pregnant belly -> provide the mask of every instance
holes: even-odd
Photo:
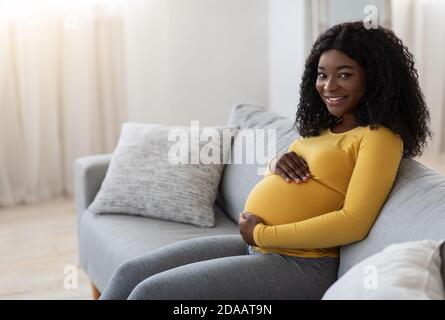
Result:
[[[279,175],[269,175],[259,182],[251,191],[245,203],[244,211],[248,211],[261,217],[267,225],[275,225],[296,222],[324,214],[341,208],[344,200],[344,196],[313,179],[300,184],[285,182]]]

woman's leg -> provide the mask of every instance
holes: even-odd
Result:
[[[201,237],[183,241],[160,248],[143,256],[132,259],[124,263],[115,271],[100,298],[101,299],[127,299],[132,290],[142,281],[154,275],[173,268],[184,265],[197,262],[224,257],[242,255],[247,254],[247,245],[239,235],[222,235],[218,236]]]
[[[189,264],[159,273],[141,282],[130,294],[129,299],[161,300],[166,299],[214,299],[223,300],[232,299],[236,300],[277,299],[321,299],[322,295],[337,278],[338,260],[326,257],[322,258],[296,258],[272,254],[261,254],[226,257]]]

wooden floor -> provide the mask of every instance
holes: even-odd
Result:
[[[71,265],[78,267],[76,229],[74,205],[71,199],[60,198],[35,204],[4,209],[0,209],[0,299],[92,299],[90,283],[84,272],[78,268],[78,288],[74,289],[64,289],[64,280],[67,275],[64,271],[65,267]],[[419,159],[426,165],[445,176],[445,159]]]
[[[91,299],[91,289],[89,281],[83,271],[78,268],[75,214],[73,200],[64,198],[58,198],[53,200],[42,202],[38,204],[14,207],[0,210],[0,299]],[[64,289],[64,283],[74,286],[76,281],[71,277],[74,266],[78,271],[77,289]]]

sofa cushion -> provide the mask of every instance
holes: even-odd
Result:
[[[213,227],[215,223],[213,208],[225,160],[228,156],[230,151],[231,139],[224,139],[224,133],[229,137],[236,135],[237,129],[222,127],[210,127],[200,128],[160,126],[131,123],[127,123],[123,125],[118,145],[112,157],[107,173],[100,189],[89,209],[91,212],[104,214],[121,213],[139,215],[166,220],[191,224],[202,227]]]
[[[381,250],[390,244],[411,241],[428,239],[437,240],[445,239],[445,177],[437,173],[412,159],[402,159],[399,168],[395,183],[374,225],[365,239],[356,243],[341,247],[340,256],[339,276],[341,276],[357,263]]]
[[[232,149],[232,155],[243,142],[243,132],[250,129],[271,129],[276,130],[276,151],[278,154],[287,150],[291,143],[300,136],[293,127],[293,120],[280,116],[273,112],[262,107],[248,104],[238,104],[233,107],[228,122],[228,126],[236,126],[241,129],[235,139]],[[243,212],[245,201],[252,188],[262,179],[262,170],[266,166],[256,161],[252,164],[246,163],[248,161],[244,161],[240,164],[232,163],[225,166],[218,193],[217,202],[224,212],[230,216],[237,223],[239,218],[239,213]],[[265,139],[262,146],[266,151],[267,140]]]
[[[212,228],[202,228],[191,225],[143,217],[123,215],[99,215],[87,210],[82,216],[80,223],[79,251],[81,252],[80,259],[81,266],[87,273],[92,281],[101,292],[113,273],[122,262],[150,252],[163,246],[187,239],[204,236],[227,234],[239,234],[239,229],[218,207],[214,206],[216,221],[216,226]]]
[[[393,244],[387,247],[382,251],[367,258],[353,267],[332,285],[323,296],[323,300],[343,300],[347,299],[372,300],[413,300],[426,299],[441,300],[445,299],[444,288],[442,282],[440,269],[441,269],[440,247],[443,241],[429,240],[418,241]]]

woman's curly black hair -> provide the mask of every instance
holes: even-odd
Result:
[[[384,126],[400,136],[404,143],[403,158],[420,156],[427,143],[427,138],[433,136],[429,128],[430,115],[418,82],[418,76],[413,57],[401,40],[390,30],[380,26],[374,29],[366,29],[362,22],[349,22],[336,25],[332,27],[318,37],[306,61],[300,89],[300,99],[294,127],[302,137],[317,136],[324,130],[335,124],[340,119],[329,113],[315,86],[318,73],[317,69],[320,56],[324,52],[331,49],[335,49],[342,52],[362,66],[366,73],[366,86],[365,91],[354,114],[355,120],[359,126],[368,126],[372,129]]]

